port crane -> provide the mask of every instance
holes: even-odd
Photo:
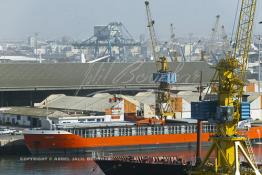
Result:
[[[118,55],[120,60],[123,61],[127,61],[126,58],[128,53],[128,49],[132,47],[140,47],[142,43],[136,41],[127,29],[125,25],[121,22],[111,22],[107,25],[103,26],[94,26],[94,35],[90,37],[86,40],[79,43],[78,42],[74,43],[73,42],[73,46],[80,49],[89,48],[92,52],[94,55],[94,60],[98,59],[102,57],[105,57],[109,55],[112,62],[113,57],[115,59],[116,55]],[[113,50],[115,48],[117,48],[119,53],[115,54]]]
[[[223,49],[222,47],[223,51],[223,53],[224,51],[226,56],[226,51],[228,51],[230,47],[227,34],[226,35],[225,27],[223,24],[221,27],[221,32],[223,43]]]
[[[172,102],[170,92],[170,85],[175,83],[176,81],[176,74],[173,72],[169,71],[169,67],[167,58],[163,56],[159,56],[159,52],[156,51],[157,43],[156,35],[154,27],[155,22],[152,18],[152,17],[149,5],[149,1],[145,1],[146,12],[147,16],[147,20],[148,24],[147,25],[149,32],[151,45],[152,55],[154,60],[156,64],[157,72],[153,74],[153,78],[154,82],[159,84],[158,87],[156,94],[155,108],[155,112],[156,116],[163,120],[165,120],[168,116],[175,117],[175,113],[173,108],[172,106]]]
[[[208,120],[212,120],[216,125],[217,132],[210,138],[212,144],[205,157],[197,170],[190,174],[226,174],[230,175],[251,174],[260,175],[255,159],[249,139],[245,136],[237,131],[238,122],[243,114],[243,105],[245,100],[243,97],[243,88],[245,84],[246,72],[248,61],[248,57],[250,49],[254,20],[256,6],[257,0],[241,0],[241,5],[238,24],[235,36],[235,46],[232,51],[227,53],[225,59],[221,59],[216,66],[216,70],[218,77],[218,98],[215,115],[210,117]],[[248,163],[251,169],[248,173],[240,169],[240,152]],[[213,152],[215,156],[215,161],[214,166],[208,166],[208,162]]]
[[[214,59],[209,61],[213,62],[217,62],[217,58],[216,57],[215,52],[217,49],[217,42],[219,38],[219,27],[220,19],[220,15],[216,15],[216,19],[213,29],[212,27],[211,37],[208,43],[208,53],[211,57],[211,59]]]
[[[171,22],[170,27],[170,38],[169,51],[169,55],[172,60],[173,61],[177,61],[177,53],[175,47],[175,31],[174,33],[175,28]]]

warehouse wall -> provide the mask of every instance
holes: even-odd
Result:
[[[262,119],[261,114],[262,116],[262,105],[261,101],[262,99],[260,95],[258,98],[251,102],[250,107],[251,113],[250,111],[251,117],[253,120],[259,119],[260,120]]]
[[[7,124],[22,126],[24,126],[31,127],[31,126],[35,127],[39,127],[41,126],[41,122],[40,121],[37,117],[35,118],[30,116],[14,115],[10,114],[0,113],[0,123]],[[36,126],[33,126],[34,125]]]

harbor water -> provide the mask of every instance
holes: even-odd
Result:
[[[56,157],[52,156],[48,157],[44,156],[35,156],[37,157],[31,156],[20,156],[22,157],[14,156],[2,156],[0,159],[0,174],[9,175],[69,175],[105,175],[102,171],[95,163],[95,162],[86,157],[77,156],[73,157],[61,156]],[[170,152],[162,152],[150,153],[151,156],[176,156],[184,159],[193,161],[195,156],[195,148],[190,150],[182,150]],[[262,145],[254,145],[253,148],[258,163],[262,164]],[[205,148],[201,153],[205,154],[207,150]]]

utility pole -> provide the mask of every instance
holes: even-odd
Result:
[[[260,66],[261,62],[260,48],[261,46],[261,36],[259,33],[258,37],[259,41],[258,54],[259,67],[258,80],[258,92],[260,95],[260,87],[261,73],[261,64]],[[262,21],[260,21],[259,24],[262,24]]]
[[[189,40],[190,44],[189,42],[190,46],[190,50],[189,59],[190,63],[192,60],[192,55],[193,47],[192,49],[193,45],[192,41],[193,33],[189,33]]]
[[[261,62],[260,51],[261,39],[261,35],[258,36],[259,41],[258,54],[259,67],[258,80],[258,91],[260,95],[260,87],[261,73]]]
[[[34,42],[35,46],[35,57],[37,63],[38,55],[38,40],[37,42],[38,38],[38,33],[35,33],[35,44]]]

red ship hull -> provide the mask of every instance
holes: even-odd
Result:
[[[176,134],[149,135],[137,136],[116,136],[108,137],[86,138],[81,137],[78,135],[72,134],[68,132],[58,131],[42,131],[37,133],[31,132],[25,133],[24,137],[26,145],[32,154],[55,153],[66,153],[71,151],[76,152],[85,152],[95,150],[101,150],[99,151],[108,150],[120,150],[120,148],[143,148],[147,146],[152,147],[170,146],[183,145],[190,145],[195,143],[197,138],[196,133]],[[260,139],[260,133],[262,133],[262,127],[252,127],[245,134],[252,140],[256,139]],[[202,142],[206,143],[209,141],[209,137],[213,133],[202,133],[201,140]]]

